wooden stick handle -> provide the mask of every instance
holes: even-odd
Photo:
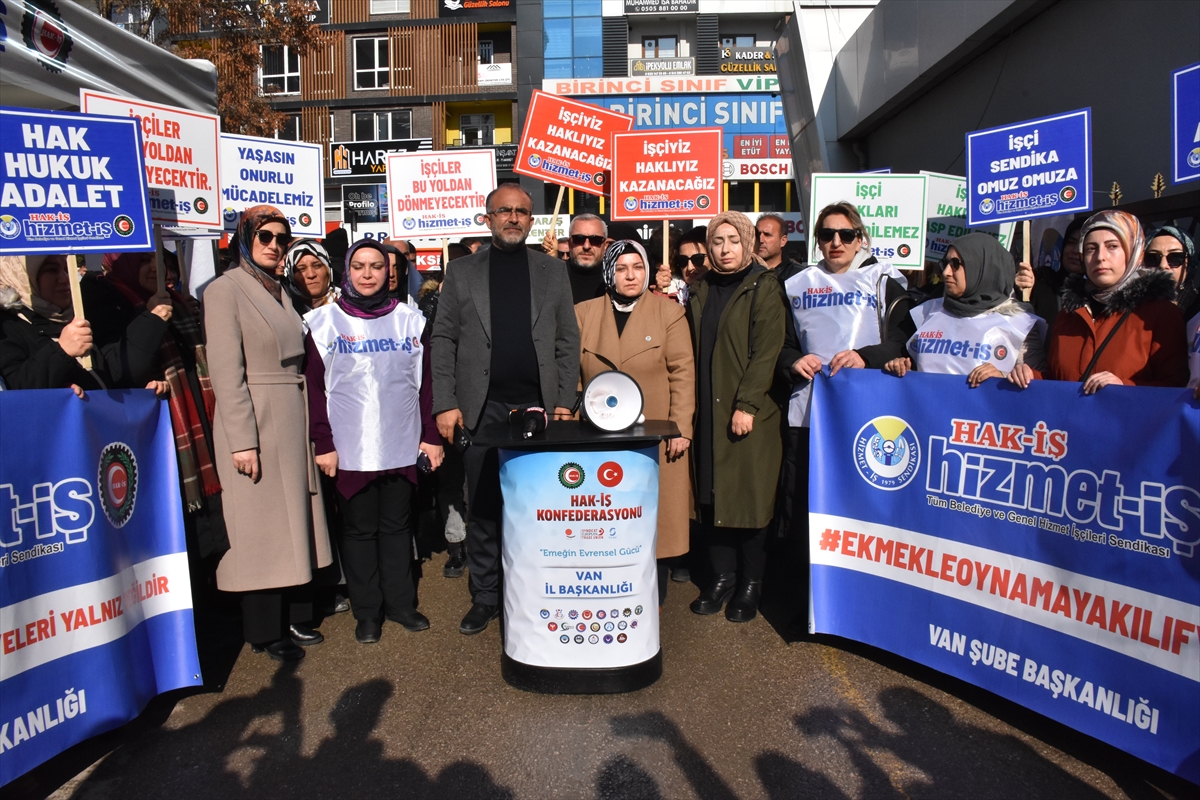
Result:
[[[160,226],[154,225],[155,237],[155,258],[157,282],[157,291],[161,293],[166,290],[166,278],[165,249],[162,237],[162,231]]]
[[[448,255],[448,251],[449,239],[443,236],[442,241],[442,251],[443,257],[442,261],[443,267],[443,280],[448,272],[448,264],[449,260]]]
[[[663,219],[663,234],[662,257],[662,265],[669,267],[668,259],[669,257],[669,235],[670,225],[669,220]]]
[[[67,254],[66,260],[74,314],[74,318],[81,320],[86,319],[84,308],[77,262],[77,257],[73,254]],[[90,354],[86,354],[77,358],[79,362],[86,370],[92,370],[92,360]]]
[[[1023,263],[1031,264],[1030,258],[1031,250],[1031,244],[1030,240],[1031,232],[1031,223],[1028,219],[1022,222],[1023,228]],[[1028,287],[1022,290],[1022,300],[1029,303],[1031,291]]]
[[[562,203],[566,189],[565,185],[560,185],[554,209],[549,228],[549,235],[554,236],[556,232],[556,228]]]

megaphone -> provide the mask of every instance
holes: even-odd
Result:
[[[619,432],[645,421],[643,414],[644,398],[638,382],[627,374],[616,370],[603,372],[593,377],[584,388],[581,398],[581,408],[583,417],[596,427],[606,432]]]

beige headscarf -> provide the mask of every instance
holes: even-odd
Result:
[[[717,228],[721,225],[727,223],[733,226],[737,231],[743,247],[743,261],[731,272],[738,272],[746,267],[753,261],[758,260],[754,254],[755,248],[755,227],[745,215],[736,211],[727,211],[717,215],[707,224],[707,250],[710,255],[707,260],[715,272],[722,272],[715,258],[711,254],[715,251],[712,242]]]
[[[69,322],[73,317],[73,308],[62,309],[48,302],[37,293],[37,278],[48,257],[44,255],[31,255],[26,257],[16,256],[0,256],[0,307],[11,308],[22,306],[29,308],[45,318],[58,322]]]

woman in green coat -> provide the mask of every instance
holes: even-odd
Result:
[[[748,218],[737,212],[724,212],[713,219],[706,232],[711,270],[697,283],[687,305],[696,356],[697,402],[693,468],[701,531],[708,548],[715,580],[691,605],[692,612],[708,616],[725,608],[727,620],[746,623],[756,617],[765,565],[764,540],[773,515],[782,454],[780,409],[768,393],[772,384],[774,364],[783,344],[787,311],[776,275],[754,260],[755,230]]]

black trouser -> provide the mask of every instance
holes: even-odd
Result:
[[[489,605],[499,605],[502,502],[499,478],[498,452],[495,448],[486,449],[473,444],[462,454],[467,478],[467,495],[469,514],[467,526],[467,563],[473,602]],[[513,405],[488,399],[485,404],[477,424],[469,433],[473,436],[490,423],[507,422],[509,410],[515,407],[527,407],[532,404]]]
[[[354,616],[358,619],[379,620],[414,608],[415,590],[412,573],[413,545],[412,502],[415,490],[412,484],[401,475],[385,475],[377,478],[352,497],[342,502],[342,563]]]
[[[806,539],[808,524],[809,432],[808,427],[789,427],[784,438],[784,456],[781,472],[777,521],[777,533],[780,538]]]
[[[272,643],[285,637],[289,624],[308,624],[313,618],[312,587],[310,583],[301,586],[242,593],[242,604],[244,639],[249,643],[257,645]]]
[[[445,454],[442,464],[434,474],[437,482],[437,495],[436,500],[439,517],[444,527],[445,538],[448,543],[456,543],[464,541],[467,515],[465,488],[464,457],[456,448],[450,446],[445,448]],[[458,522],[452,521],[453,514],[465,528],[457,528]]]
[[[713,506],[701,506],[700,512],[702,535],[708,546],[711,565],[715,575],[737,573],[740,581],[762,580],[766,564],[765,542],[769,525],[761,528],[740,528],[718,527],[713,524]]]

